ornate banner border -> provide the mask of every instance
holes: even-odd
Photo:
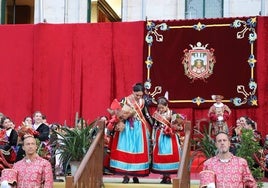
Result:
[[[206,25],[199,22],[197,24],[193,25],[174,26],[170,26],[165,23],[161,23],[156,25],[153,21],[147,21],[146,26],[148,32],[145,37],[145,40],[148,46],[148,50],[147,57],[145,61],[147,72],[145,87],[148,91],[150,90],[152,85],[152,81],[150,77],[150,72],[153,67],[153,59],[151,55],[152,46],[154,41],[159,42],[163,42],[164,36],[157,31],[166,31],[172,29],[193,29],[201,32],[207,28],[212,27],[230,27],[234,29],[239,29],[236,35],[236,39],[241,39],[245,37],[247,33],[250,47],[250,53],[247,61],[250,69],[250,75],[249,79],[248,88],[243,85],[237,85],[237,96],[228,100],[223,100],[223,102],[227,102],[232,103],[236,106],[241,106],[245,104],[252,106],[258,106],[257,97],[256,95],[257,91],[257,84],[254,78],[255,66],[257,62],[255,58],[254,51],[254,46],[257,39],[257,34],[255,30],[257,22],[256,17],[246,19],[245,20],[235,19],[232,23],[224,24],[212,24]],[[216,102],[210,99],[206,99],[200,96],[196,96],[195,98],[187,100],[173,99],[169,99],[169,103],[192,103],[198,106],[204,103],[209,103]],[[156,86],[155,91],[151,94],[153,98],[157,94],[161,93],[161,86]]]

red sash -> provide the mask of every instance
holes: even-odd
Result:
[[[149,131],[151,128],[145,118],[142,112],[141,108],[144,107],[144,102],[145,104],[144,100],[142,100],[143,104],[142,102],[141,106],[138,104],[133,95],[129,95],[131,96],[126,97],[126,102],[132,106],[134,111],[135,111],[137,115],[142,122],[143,123],[144,123]]]
[[[165,118],[157,112],[156,111],[153,115],[154,119],[163,124],[164,125],[169,126],[167,127],[171,127],[171,123]]]

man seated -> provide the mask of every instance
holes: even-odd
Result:
[[[25,156],[23,159],[19,161],[14,164],[12,169],[15,170],[11,173],[16,173],[16,179],[11,182],[16,182],[16,187],[18,188],[33,187],[37,187],[52,188],[53,186],[53,181],[52,168],[50,163],[48,160],[44,159],[37,154],[37,148],[38,148],[36,140],[32,135],[25,135],[23,141],[23,149],[25,152]],[[3,178],[1,179],[2,183],[7,182],[8,182],[8,180]]]

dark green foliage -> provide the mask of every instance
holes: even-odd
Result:
[[[203,134],[199,131],[197,130],[193,130],[198,133],[199,137],[194,140],[193,141],[194,148],[196,148],[194,152],[193,152],[191,156],[191,160],[194,160],[194,158],[204,157],[208,159],[216,155],[217,151],[217,148],[216,148],[214,139],[212,138],[209,130],[205,129]],[[204,163],[202,163],[198,165],[202,165]]]
[[[256,162],[253,157],[253,154],[258,152],[261,148],[260,143],[255,140],[254,139],[254,134],[252,130],[243,129],[241,137],[241,141],[239,145],[237,145],[237,153],[236,155],[243,158],[247,160],[248,164],[253,176],[258,181],[258,187],[262,187],[262,183],[259,181],[264,177],[264,173],[263,171],[256,163]]]
[[[60,160],[64,163],[66,164],[66,168],[69,165],[70,161],[82,161],[83,158],[86,154],[98,131],[98,127],[94,126],[96,122],[94,122],[89,125],[83,126],[80,128],[77,127],[73,128],[66,127],[62,128],[62,132],[56,132],[56,133],[59,137],[57,141],[57,145],[56,149],[58,149],[60,153]]]
[[[215,145],[215,141],[214,140],[211,136],[210,131],[205,129],[204,132],[204,133],[199,132],[201,131],[195,130],[201,136],[195,140],[193,144],[197,147],[196,152],[201,152],[206,156],[204,157],[208,158],[212,157],[216,155],[217,149]]]
[[[209,134],[204,134],[204,137],[201,139],[200,144],[200,148],[203,152],[207,158],[210,158],[216,155],[217,149],[215,145],[215,143],[214,139],[211,138]]]

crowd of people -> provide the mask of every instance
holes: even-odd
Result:
[[[146,176],[150,173],[162,174],[162,179],[160,183],[171,183],[170,174],[176,173],[179,167],[183,141],[184,127],[186,116],[175,112],[168,107],[168,99],[164,96],[158,98],[156,102],[156,109],[153,113],[147,108],[151,107],[146,103],[144,89],[141,83],[133,86],[132,93],[128,96],[119,101],[115,99],[108,110],[111,116],[107,121],[106,140],[106,148],[108,152],[105,160],[105,172],[124,175],[122,183],[129,183],[130,179],[129,176],[133,176],[133,183],[139,183],[138,177]],[[253,177],[246,160],[236,156],[233,140],[241,141],[241,135],[244,129],[253,131],[255,135],[253,139],[261,143],[261,135],[257,130],[256,123],[248,117],[241,117],[237,122],[240,124],[233,127],[227,124],[228,120],[231,115],[231,110],[227,105],[222,102],[223,96],[219,95],[213,95],[212,98],[215,102],[208,110],[208,116],[218,153],[213,158],[209,159],[205,162],[202,174],[207,171],[213,172],[214,178],[214,187],[231,187],[229,186],[254,188],[258,185]],[[201,187],[210,187],[206,184]],[[232,169],[235,165],[236,169]]]
[[[130,176],[132,176],[133,183],[139,183],[139,177],[147,176],[151,173],[161,174],[162,178],[160,183],[169,184],[172,182],[170,174],[177,174],[179,169],[184,136],[184,125],[187,119],[186,115],[176,112],[168,107],[168,98],[164,96],[159,97],[155,102],[155,108],[149,110],[151,100],[146,100],[144,88],[141,83],[137,83],[132,87],[132,92],[121,100],[114,99],[108,110],[110,117],[102,116],[106,120],[105,137],[105,146],[106,154],[104,160],[104,173],[111,174],[121,174],[123,178],[122,183],[130,183]],[[48,125],[46,118],[40,111],[36,111],[33,115],[25,117],[21,126],[16,127],[10,118],[0,113],[0,154],[1,159],[0,169],[2,172],[1,180],[3,184],[7,182],[10,186],[15,182],[17,187],[53,187],[53,182],[56,178],[55,167],[57,166],[55,151],[47,149],[58,139],[56,135],[51,134],[51,130],[59,128],[54,125]],[[211,123],[215,140],[215,144],[218,150],[217,155],[205,162],[203,171],[200,173],[201,181],[201,187],[230,187],[232,184],[239,188],[245,186],[251,188],[256,188],[256,182],[253,177],[245,159],[236,157],[236,149],[234,146],[241,141],[241,135],[245,129],[253,131],[255,141],[268,148],[268,143],[262,142],[261,134],[257,130],[257,123],[245,116],[238,119],[235,127],[231,129],[226,123],[231,114],[230,108],[226,105],[222,103],[223,96],[219,95],[213,95],[212,98],[215,102],[208,111],[208,117]],[[41,154],[36,152],[41,146],[46,152]],[[16,175],[16,180],[11,178]],[[210,178],[214,179],[210,183]]]
[[[36,111],[31,118],[31,116],[24,117],[25,118],[20,126],[16,127],[13,122],[12,119],[1,113],[0,119],[0,127],[1,125],[0,134],[0,157],[1,165],[0,163],[1,177],[1,187],[4,187],[5,184],[7,188],[14,186],[20,188],[44,187],[48,188],[52,188],[54,180],[53,175],[52,165],[50,160],[51,156],[49,145],[50,133],[50,127],[46,122],[46,118],[40,111]],[[43,151],[42,155],[38,154],[38,149]]]

